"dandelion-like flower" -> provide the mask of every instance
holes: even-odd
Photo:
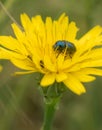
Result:
[[[77,40],[76,36],[78,29],[73,21],[69,23],[69,21],[68,16],[67,16],[63,13],[59,18],[58,20],[52,20],[51,17],[47,17],[44,23],[40,15],[35,16],[30,19],[26,14],[22,14],[21,17],[21,21],[23,28],[19,28],[15,23],[11,24],[16,37],[15,38],[11,36],[0,36],[0,58],[9,60],[15,65],[23,70],[27,70],[25,71],[17,72],[17,74],[24,74],[38,72],[43,74],[43,76],[40,83],[42,87],[46,87],[52,84],[55,82],[59,83],[62,82],[71,90],[75,93],[79,95],[86,92],[85,88],[82,83],[85,82],[89,82],[95,80],[94,74],[95,75],[97,75],[102,76],[102,70],[98,67],[102,67],[102,47],[101,49],[102,41],[102,27],[98,26],[96,26],[93,28],[83,36]]]

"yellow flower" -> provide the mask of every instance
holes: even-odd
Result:
[[[11,36],[0,36],[0,59],[5,59],[10,60],[13,64],[22,69],[27,71],[16,72],[18,73],[16,74],[24,74],[29,73],[38,72],[43,74],[43,78],[42,78],[40,83],[42,87],[46,87],[54,83],[54,82],[58,82],[58,83],[62,82],[71,90],[75,93],[79,95],[83,93],[86,91],[82,83],[83,82],[89,82],[95,80],[95,77],[92,75],[97,75],[102,76],[102,70],[98,67],[102,67],[102,47],[101,49],[102,41],[102,27],[98,26],[96,26],[79,39],[76,38],[76,34],[78,30],[74,21],[69,23],[68,15],[67,17],[64,13],[58,18],[60,19],[52,21],[51,17],[47,17],[44,23],[40,15],[35,16],[30,19],[29,18],[26,14],[22,14],[21,17],[22,28],[20,28],[14,23],[13,22],[12,27],[16,37],[15,38]]]

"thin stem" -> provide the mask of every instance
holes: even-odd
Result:
[[[3,22],[5,20],[5,16],[4,13],[15,23],[21,28],[20,26],[11,14],[8,10],[11,9],[15,1],[16,2],[15,0],[14,0],[8,0],[3,4],[0,0],[0,5],[2,9],[0,13],[1,13],[0,18]],[[3,11],[2,12],[2,10],[3,10]]]
[[[60,100],[59,96],[58,98],[53,98],[50,100],[45,100],[45,109],[44,120],[43,129],[41,130],[51,130],[51,125],[52,127],[54,115],[57,108],[57,106],[59,102],[59,98]]]
[[[16,23],[16,21],[12,16],[7,10],[1,1],[0,0],[0,5],[4,11],[7,15],[8,17],[9,15],[9,17],[12,21]],[[9,6],[8,7],[12,5],[12,2],[9,2]]]
[[[53,121],[55,113],[58,108],[58,106],[60,99],[61,98],[63,93],[65,90],[63,85],[61,84],[56,83],[54,84],[53,85],[46,88],[42,88],[43,95],[44,97],[44,102],[45,100],[44,104],[45,102],[44,106],[45,104],[44,115],[44,119],[43,128],[40,130],[51,130],[52,124],[53,126]]]

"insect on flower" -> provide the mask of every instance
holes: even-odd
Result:
[[[16,37],[10,36],[0,36],[0,59],[4,59],[9,60],[16,66],[22,70],[20,72],[16,72],[16,74],[22,74],[35,73],[37,72],[42,74],[43,76],[41,79],[40,83],[41,87],[48,87],[54,84],[60,84],[62,83],[73,92],[79,95],[86,92],[86,90],[83,84],[83,82],[91,82],[95,80],[95,75],[102,76],[102,69],[101,71],[102,63],[102,50],[102,27],[98,25],[94,27],[80,38],[76,38],[77,36],[78,29],[75,22],[73,21],[69,22],[69,17],[64,14],[66,13],[64,13],[57,19],[59,20],[54,20],[53,21],[51,17],[47,17],[44,22],[39,14],[35,16],[30,19],[27,14],[23,13],[25,14],[21,14],[21,23],[23,27],[23,31],[17,24],[13,23],[12,26],[13,30]]]
[[[60,40],[56,42],[53,47],[55,51],[57,51],[59,53],[64,53],[65,52],[67,56],[68,53],[71,58],[74,53],[75,53],[76,49],[75,45],[72,43],[68,41],[62,40]]]

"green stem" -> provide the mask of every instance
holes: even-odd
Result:
[[[7,14],[7,16],[9,16],[12,21],[16,22],[8,11],[10,9],[11,9],[15,1],[16,0],[6,0],[4,4],[0,1],[0,5],[2,9],[0,12],[0,14],[1,12],[0,19],[4,20],[6,16],[5,14]]]
[[[45,100],[45,109],[44,120],[43,129],[41,130],[51,130],[51,128],[53,121],[54,115],[57,108],[58,103],[60,98],[59,97],[57,98],[51,98],[50,100],[46,99]]]
[[[7,15],[11,20],[12,21],[15,23],[21,28],[20,25],[17,23],[17,21],[14,19],[14,17],[11,15],[11,13],[9,12],[13,6],[16,1],[16,0],[6,0],[5,3],[3,3],[0,1],[0,6],[2,10],[0,10],[0,25],[2,25],[3,24],[4,25],[5,24],[5,21],[7,17],[6,16]],[[5,14],[7,14],[5,15]],[[7,22],[7,21],[6,22]]]

